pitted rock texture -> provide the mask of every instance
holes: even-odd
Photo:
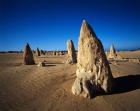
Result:
[[[100,89],[100,88],[106,92],[107,92],[111,91],[112,83],[113,76],[112,75],[110,67],[105,54],[103,46],[100,40],[99,40],[89,24],[88,24],[84,19],[81,27],[79,40],[78,45],[78,49],[77,66],[76,75],[77,77],[72,87],[72,92],[74,95],[78,95],[84,92],[85,97],[91,97],[94,89],[96,90]]]

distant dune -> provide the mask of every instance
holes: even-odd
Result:
[[[136,50],[138,51],[121,51],[117,53],[119,54],[123,57],[128,58],[140,58],[140,50]]]

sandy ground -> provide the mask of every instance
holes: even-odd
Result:
[[[74,81],[75,77],[76,65],[67,65],[63,64],[64,59],[65,61],[65,56],[55,56],[43,58],[39,58],[35,57],[36,61],[41,61],[46,60],[47,62],[46,67],[38,67],[35,65],[22,65],[22,54],[0,54],[0,111],[140,111],[140,63],[120,62],[116,65],[111,64],[112,73],[115,79],[115,83],[117,83],[116,88],[115,86],[110,94],[101,94],[91,99],[84,98],[81,96],[76,96],[72,95],[71,91],[71,87]],[[140,53],[136,53],[135,56],[139,56]],[[131,56],[134,54],[130,54]],[[129,55],[129,53],[126,54]]]
[[[119,54],[123,57],[128,58],[140,58],[140,50],[136,51],[121,51],[117,53]]]

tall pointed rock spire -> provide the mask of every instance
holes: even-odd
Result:
[[[116,59],[117,57],[116,51],[113,44],[110,46],[110,50],[109,53],[108,58],[112,59]]]
[[[112,82],[112,75],[110,67],[105,54],[103,46],[101,42],[97,37],[90,25],[89,25],[84,19],[81,27],[79,40],[78,45],[78,51],[77,66],[76,75],[77,77],[72,87],[72,92],[74,95],[78,95],[82,93],[84,91],[86,97],[91,97],[92,95],[91,93],[98,89],[95,88],[99,87],[97,88],[102,89],[106,92],[110,91],[111,90]]]
[[[35,63],[32,51],[28,43],[27,43],[24,50],[23,57],[23,63],[26,65],[31,65],[35,64]]]
[[[75,49],[74,45],[72,40],[68,40],[67,43],[68,57],[66,63],[68,64],[72,64],[77,63],[77,61]]]

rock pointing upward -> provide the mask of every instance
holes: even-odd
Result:
[[[68,57],[67,61],[66,62],[66,63],[71,64],[72,64],[77,62],[75,49],[74,46],[73,41],[72,40],[68,40],[67,43]]]
[[[33,56],[32,51],[28,43],[27,43],[24,50],[23,57],[24,61],[23,61],[25,65],[31,65],[35,64]]]
[[[110,91],[111,89],[112,83],[112,79],[113,79],[110,67],[105,54],[101,41],[98,39],[96,35],[93,31],[89,24],[84,20],[83,21],[81,28],[79,40],[78,45],[78,49],[77,68],[76,75],[77,77],[72,87],[72,92],[74,95],[78,95],[84,92],[86,97],[91,97],[94,91],[102,89],[106,92]]]
[[[40,53],[40,51],[37,47],[36,51],[36,55],[38,56],[42,55]]]
[[[108,57],[109,58],[113,59],[117,58],[117,56],[116,51],[113,44],[110,46],[110,51]]]

